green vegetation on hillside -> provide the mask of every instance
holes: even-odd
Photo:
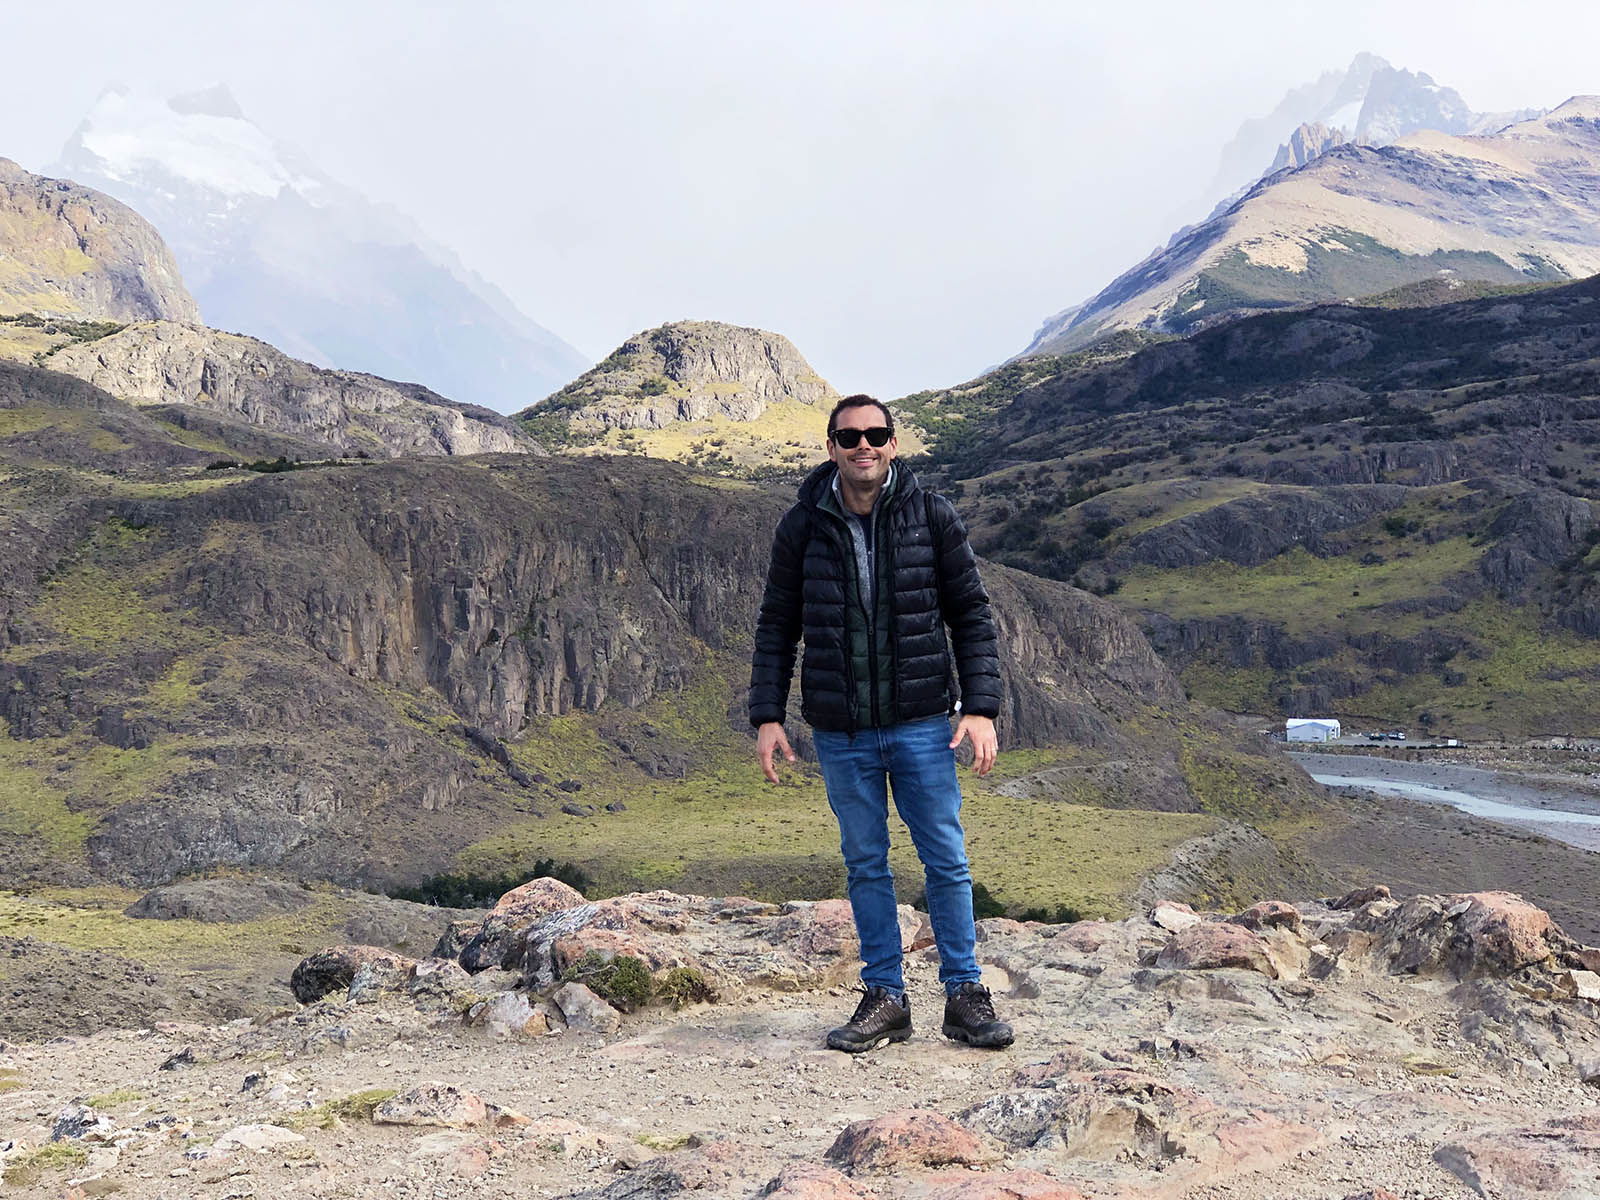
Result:
[[[1394,725],[1466,734],[1600,732],[1591,632],[1600,629],[1600,553],[1580,536],[1600,501],[1600,346],[1590,314],[1598,285],[1513,282],[1447,288],[1438,276],[1394,290],[1373,308],[1331,307],[1253,317],[1074,372],[989,376],[972,438],[941,444],[934,463],[941,487],[959,500],[981,554],[1094,590],[1141,617],[1195,698],[1237,712],[1331,711]],[[1312,257],[1314,274],[1384,259],[1376,245],[1336,231]],[[1232,259],[1219,279],[1259,291],[1293,283],[1285,273]],[[1377,483],[1407,487],[1410,495],[1348,499],[1344,487]],[[1228,535],[1275,554],[1259,566],[1240,565]],[[1547,498],[1502,527],[1509,500],[1526,493]],[[1377,504],[1379,513],[1352,526],[1339,512]],[[1452,302],[1435,308],[1413,306],[1435,291]],[[1433,273],[1451,262],[1406,263]]]

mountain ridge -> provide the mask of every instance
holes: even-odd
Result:
[[[1300,168],[1268,176],[1223,214],[1202,223],[1128,272],[1070,315],[1041,329],[1023,355],[1064,352],[1117,329],[1136,328],[1182,333],[1233,313],[1372,294],[1449,272],[1463,279],[1501,283],[1580,277],[1600,269],[1600,223],[1593,220],[1593,181],[1600,172],[1600,127],[1594,115],[1600,100],[1576,96],[1543,117],[1509,126],[1498,134],[1466,137],[1427,131],[1411,134],[1388,146],[1337,145]]]

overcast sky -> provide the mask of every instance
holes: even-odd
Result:
[[[167,95],[224,81],[253,120],[371,198],[392,202],[510,294],[529,315],[597,359],[633,332],[676,318],[716,319],[781,331],[839,389],[891,396],[966,379],[1022,349],[1044,317],[1094,293],[1198,212],[1222,147],[1245,118],[1268,113],[1286,91],[1369,50],[1457,89],[1475,110],[1553,106],[1576,92],[1600,92],[1600,3],[1229,0],[1177,3],[857,2],[535,3],[285,0],[249,8],[206,0],[79,0],[68,7],[0,0],[0,26],[11,49],[0,82],[0,154],[37,171],[51,162],[103,87],[116,81]]]

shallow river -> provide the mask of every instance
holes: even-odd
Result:
[[[1544,783],[1537,784],[1509,773],[1450,766],[1433,766],[1389,759],[1319,754],[1294,754],[1295,758],[1317,783],[1336,788],[1356,788],[1433,803],[1445,804],[1474,816],[1522,828],[1589,850],[1600,850],[1600,813],[1593,797],[1574,792],[1566,795]],[[1418,775],[1430,776],[1429,782],[1420,782]]]

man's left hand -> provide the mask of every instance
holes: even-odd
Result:
[[[963,715],[958,723],[949,748],[955,749],[965,738],[970,736],[974,751],[973,768],[979,776],[986,775],[994,765],[998,750],[997,738],[992,719],[976,715]]]

